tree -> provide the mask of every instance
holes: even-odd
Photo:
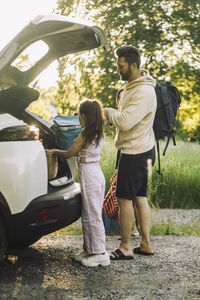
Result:
[[[77,106],[79,101],[79,95],[76,89],[76,79],[75,72],[71,73],[67,71],[70,69],[70,65],[68,64],[68,60],[67,58],[63,58],[59,60],[58,73],[59,77],[58,84],[58,89],[57,93],[54,97],[53,103],[58,109],[59,114],[62,115],[67,114],[71,114],[77,110]]]
[[[78,80],[73,79],[76,92],[80,99],[84,97],[100,98],[104,105],[110,105],[115,106],[115,95],[117,90],[122,84],[116,71],[116,66],[114,54],[115,49],[123,44],[131,44],[141,49],[143,61],[143,67],[148,68],[150,72],[156,80],[160,81],[168,79],[173,81],[182,92],[182,98],[183,108],[192,98],[197,103],[195,113],[200,114],[199,99],[198,93],[200,86],[199,78],[190,74],[197,74],[200,66],[200,5],[199,0],[176,0],[172,1],[166,0],[161,1],[155,0],[150,1],[142,0],[112,0],[108,1],[102,0],[81,1],[75,0],[58,0],[58,6],[56,12],[66,15],[77,16],[94,21],[96,24],[101,26],[106,32],[110,47],[106,52],[99,48],[86,56],[80,55],[74,55],[67,61],[74,66],[75,72],[81,74]],[[181,128],[188,133],[191,131],[186,123],[187,118],[183,117]],[[199,137],[195,132],[200,125],[197,117],[193,129],[193,138]],[[195,80],[193,85],[189,84],[191,79]],[[184,108],[184,112],[188,117],[188,110]],[[187,86],[188,90],[183,90],[182,86]],[[191,94],[188,99],[186,94]],[[194,92],[196,97],[191,96]]]
[[[52,119],[52,113],[49,107],[49,105],[54,105],[53,101],[53,97],[54,99],[56,93],[55,88],[51,88],[48,90],[43,89],[38,86],[35,88],[40,92],[40,96],[38,100],[36,101],[35,101],[29,105],[28,109],[36,113],[40,116],[46,119]]]
[[[179,85],[179,89],[182,95],[182,101],[180,109],[179,118],[179,132],[189,140],[192,141],[200,141],[200,95],[200,88],[199,83],[200,73],[200,69],[192,69],[182,60],[176,62],[177,67],[173,74],[172,80]]]

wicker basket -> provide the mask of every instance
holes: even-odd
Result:
[[[53,155],[52,153],[48,153],[46,152],[47,163],[48,169],[48,180],[51,180],[55,178],[57,174],[58,170],[58,160],[57,156]]]

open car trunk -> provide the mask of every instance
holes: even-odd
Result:
[[[101,28],[93,24],[63,16],[55,15],[39,15],[33,20],[6,45],[0,52],[0,89],[0,113],[7,113],[24,122],[29,125],[35,125],[39,130],[39,138],[45,149],[58,147],[57,136],[53,123],[40,117],[26,109],[30,104],[39,98],[39,92],[29,86],[43,70],[55,60],[69,54],[86,51],[97,48],[101,45],[104,49],[107,45],[107,40],[105,34]],[[57,164],[57,171],[54,178],[49,179],[49,188],[58,188],[64,185],[68,185],[73,183],[76,174],[72,174],[75,169],[75,158],[67,159],[59,158]],[[18,63],[18,59],[28,47],[40,41],[47,46],[47,51],[38,59],[31,63],[27,64],[28,68],[24,70]]]
[[[21,113],[21,119],[26,123],[30,125],[35,125],[38,129],[39,127],[39,139],[42,144],[43,144],[44,148],[44,149],[57,148],[58,148],[57,141],[57,137],[54,124],[52,121],[49,121],[28,110],[26,110]],[[75,178],[75,174],[72,174],[70,166],[75,164],[75,158],[72,158],[67,160],[64,158],[60,158],[60,156],[57,160],[57,165],[49,165],[48,163],[48,168],[56,168],[55,176],[50,178],[49,179],[49,189],[62,187],[64,185],[69,185],[73,183]]]

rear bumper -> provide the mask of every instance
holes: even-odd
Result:
[[[12,224],[9,236],[9,247],[18,246],[24,246],[32,244],[44,235],[55,231],[67,226],[71,224],[80,218],[81,212],[81,197],[79,184],[74,183],[68,187],[67,187],[54,191],[49,194],[44,195],[37,198],[32,201],[22,213],[19,213],[12,216]]]

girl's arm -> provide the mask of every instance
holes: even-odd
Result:
[[[67,150],[51,149],[46,150],[47,154],[49,153],[49,154],[51,153],[57,156],[65,158],[69,158],[76,155],[81,149],[83,147],[85,140],[84,142],[84,137],[80,134],[73,145]]]

